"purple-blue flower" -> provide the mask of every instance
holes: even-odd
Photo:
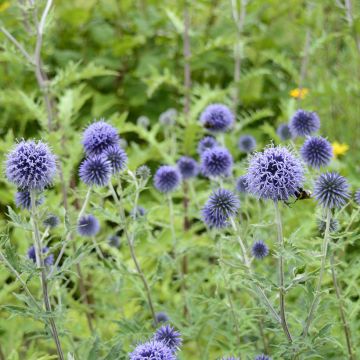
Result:
[[[316,168],[320,168],[320,167],[329,165],[330,162],[333,155],[332,145],[325,139],[319,136],[315,137],[308,137],[305,141],[300,151],[302,157],[306,164],[312,167]]]
[[[177,167],[166,165],[162,165],[164,166],[159,167],[155,174],[154,179],[154,185],[157,190],[164,193],[168,193],[174,191],[180,184],[181,179],[181,175]]]
[[[112,126],[104,121],[101,120],[93,123],[86,128],[83,134],[82,144],[83,144],[85,151],[88,156],[99,155],[112,146],[118,145],[119,141],[119,136],[116,129]]]
[[[272,359],[268,356],[264,354],[262,354],[257,356],[256,355],[255,360],[270,360]]]
[[[126,152],[118,145],[114,145],[109,147],[104,151],[104,154],[107,159],[111,164],[112,173],[114,174],[119,172],[123,170],[125,168],[128,158]]]
[[[28,250],[27,254],[29,259],[36,263],[36,254],[35,247],[33,246],[31,246]],[[54,256],[53,254],[49,254],[43,261],[46,266],[50,266],[53,265],[54,261]],[[42,253],[44,254],[48,253],[49,249],[48,247],[43,247],[42,249]]]
[[[349,185],[345,177],[342,176],[336,172],[327,172],[319,176],[315,183],[314,190],[314,196],[321,206],[325,208],[339,208],[344,205],[350,196],[349,191]]]
[[[251,251],[253,256],[257,259],[262,259],[269,254],[269,249],[265,243],[263,241],[259,240],[260,241],[256,241],[252,246]]]
[[[137,219],[142,217],[146,215],[146,209],[141,206],[137,206],[137,207],[132,209],[131,214],[131,216],[133,219]]]
[[[206,136],[200,140],[198,144],[197,150],[199,155],[200,155],[205,151],[213,148],[219,146],[219,145],[215,138],[211,136]]]
[[[58,226],[60,222],[59,218],[56,215],[50,214],[44,219],[43,223],[45,227],[54,228]]]
[[[145,181],[149,179],[151,175],[151,171],[150,168],[146,165],[140,165],[136,170],[136,176],[142,180]]]
[[[291,119],[289,124],[290,130],[293,136],[305,136],[310,135],[315,132],[319,130],[320,126],[320,120],[318,116],[315,112],[311,112],[299,109],[301,110],[297,110]]]
[[[285,141],[290,139],[293,137],[288,124],[282,123],[284,124],[280,124],[277,129],[277,134],[282,141]]]
[[[20,190],[43,190],[46,186],[50,185],[56,173],[56,159],[46,144],[40,141],[21,141],[13,150],[8,153],[6,163],[6,175],[9,181],[15,184]]]
[[[236,190],[241,193],[246,193],[247,191],[247,177],[248,176],[244,175],[238,178],[236,182]]]
[[[84,160],[81,164],[79,170],[79,175],[81,179],[86,185],[91,186],[95,185],[98,186],[103,186],[107,185],[110,179],[112,171],[112,167],[110,161],[103,155],[95,155]]]
[[[169,347],[162,342],[152,340],[145,343],[137,345],[133,352],[129,354],[129,359],[132,360],[176,360],[176,356]]]
[[[290,151],[286,148],[281,146],[274,147],[272,146],[267,148],[262,152],[256,153],[250,160],[247,175],[248,191],[259,198],[267,199],[271,199],[275,201],[283,200],[285,201],[296,194],[304,179],[304,169],[299,159]]]
[[[201,170],[203,174],[208,177],[229,176],[231,173],[233,164],[233,160],[232,156],[229,151],[225,148],[221,147],[215,147],[204,152],[201,157]]]
[[[360,189],[358,189],[355,193],[354,197],[356,204],[360,206]]]
[[[227,358],[224,357],[220,360],[239,360],[241,359],[237,358],[230,356],[232,357],[225,357]]]
[[[213,192],[204,206],[202,210],[202,216],[204,221],[209,227],[222,228],[228,226],[228,219],[236,215],[240,205],[240,202],[238,198],[235,194],[228,190],[220,188]]]
[[[23,190],[21,191],[17,191],[15,195],[15,202],[16,206],[20,208],[29,210],[31,207],[31,196],[29,191],[27,190]],[[36,205],[39,205],[43,203],[44,198],[41,196],[36,199]]]
[[[334,218],[330,218],[329,231],[330,233],[337,232],[337,231],[339,228],[339,224],[338,220]],[[326,229],[326,219],[321,219],[320,217],[317,221],[318,229],[321,234],[324,234]]]
[[[181,334],[177,331],[171,326],[167,324],[168,325],[164,325],[158,329],[155,333],[154,338],[155,341],[159,341],[164,343],[166,345],[173,351],[177,351],[180,347],[182,343]]]
[[[85,215],[80,218],[77,225],[77,230],[80,235],[86,237],[90,237],[94,236],[99,232],[100,228],[100,224],[97,218],[94,216],[90,214],[91,215]]]
[[[170,321],[169,320],[169,318],[166,313],[162,312],[158,312],[157,314],[156,312],[156,319],[157,323],[166,322]]]
[[[249,153],[255,150],[256,146],[256,141],[254,137],[250,135],[244,135],[240,137],[238,141],[238,147],[242,152]]]
[[[113,235],[112,235],[108,238],[108,242],[110,246],[117,248],[119,248],[121,244],[120,239],[120,237],[115,234]]]
[[[177,165],[183,179],[187,179],[198,176],[199,171],[199,166],[195,159],[191,158],[192,157],[183,156],[178,160]]]
[[[215,132],[222,132],[228,130],[234,122],[234,116],[230,109],[226,106],[222,104],[211,104],[205,108],[200,117],[200,121],[203,126],[210,131]]]

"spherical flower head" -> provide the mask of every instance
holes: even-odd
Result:
[[[158,312],[157,314],[156,312],[156,319],[157,323],[166,322],[170,321],[169,320],[169,318],[166,313],[162,312]]]
[[[33,246],[31,246],[28,250],[27,254],[29,259],[36,263],[36,254],[35,247]],[[54,256],[53,254],[49,254],[44,260],[44,264],[47,266],[49,266],[53,265],[54,261]],[[49,250],[48,247],[43,247],[42,249],[42,253],[44,254],[48,253]]]
[[[259,198],[267,199],[271,199],[275,201],[288,200],[291,196],[295,195],[298,189],[302,185],[304,178],[304,170],[300,161],[291,151],[284,147],[280,146],[274,147],[272,146],[267,148],[262,152],[257,153],[250,159],[248,171],[247,175],[248,191]]]
[[[137,125],[146,129],[150,126],[150,119],[146,116],[140,116],[137,120]]]
[[[177,110],[172,108],[170,108],[161,114],[159,118],[159,121],[162,125],[170,127],[175,125],[177,116]]]
[[[311,112],[299,109],[301,110],[297,110],[291,119],[289,124],[290,130],[293,136],[305,136],[310,135],[315,132],[319,130],[320,126],[320,120],[318,116],[315,112]]]
[[[108,242],[111,247],[119,248],[121,244],[120,239],[120,237],[114,234],[115,235],[111,235],[108,239]]]
[[[260,354],[262,355],[257,355],[255,358],[255,360],[270,360],[272,359],[268,356],[264,354]]]
[[[260,260],[267,256],[269,253],[269,249],[265,243],[263,241],[259,240],[254,243],[251,250],[252,254],[256,259],[260,259]]]
[[[225,148],[221,147],[215,147],[204,152],[201,157],[201,170],[203,174],[208,177],[229,176],[231,173],[233,164],[233,160],[232,156],[229,151]]]
[[[282,123],[284,124],[280,124],[277,129],[277,134],[282,141],[285,141],[290,139],[293,137],[288,124]]]
[[[211,104],[205,108],[200,117],[200,121],[203,126],[210,131],[215,132],[224,132],[230,128],[234,121],[234,116],[230,109],[226,106],[222,104]]]
[[[195,159],[191,158],[192,157],[183,156],[178,160],[177,165],[183,179],[187,179],[198,176],[199,171],[199,166]]]
[[[47,144],[40,141],[21,141],[13,150],[8,153],[6,163],[6,175],[9,181],[15,184],[19,189],[26,190],[42,190],[49,185],[50,185],[56,173],[56,159],[50,150]]]
[[[235,194],[228,190],[220,188],[213,192],[210,196],[208,200],[202,210],[202,216],[205,223],[211,228],[213,227],[218,228],[223,228],[227,226],[229,218],[235,216],[240,206],[240,202],[238,198]]]
[[[158,329],[155,333],[154,338],[155,341],[159,341],[164,343],[166,345],[173,351],[177,351],[180,347],[182,343],[182,341],[180,333],[173,328],[172,326],[168,325],[164,325]]]
[[[211,136],[206,136],[200,140],[198,144],[197,151],[199,155],[200,155],[207,150],[219,146],[219,145],[215,138]]]
[[[236,190],[241,193],[246,193],[247,191],[247,177],[248,176],[244,175],[238,178],[236,182]]]
[[[45,227],[54,228],[58,226],[60,222],[59,218],[56,215],[50,214],[44,219],[43,224]]]
[[[131,213],[131,217],[134,219],[138,219],[144,217],[146,214],[146,209],[140,206],[136,206],[138,207],[132,209]]]
[[[29,191],[27,190],[24,190],[16,192],[15,197],[15,203],[18,208],[29,210],[31,207],[31,196]],[[43,203],[44,199],[42,196],[36,199],[36,205],[39,205]]]
[[[107,185],[110,179],[112,171],[112,167],[110,162],[105,155],[96,155],[88,158],[83,161],[80,166],[79,171],[79,175],[81,179],[86,185],[91,186],[95,185],[98,186],[103,186]]]
[[[129,354],[129,359],[132,360],[176,360],[176,356],[169,347],[162,343],[164,342],[151,340],[151,341],[141,344],[136,347],[133,352]]]
[[[176,167],[167,165],[162,165],[164,166],[159,167],[155,174],[154,179],[154,185],[157,190],[163,193],[168,193],[174,191],[180,184],[181,179],[181,175],[179,171]]]
[[[360,206],[360,189],[358,189],[355,193],[354,197],[356,204]]]
[[[77,225],[77,230],[80,235],[86,237],[90,237],[94,236],[98,233],[100,229],[100,225],[98,219],[94,216],[90,214],[91,215],[85,215],[80,218]]]
[[[149,167],[145,165],[142,165],[136,169],[136,176],[140,179],[144,181],[148,180],[149,179],[151,175],[151,171]]]
[[[319,176],[315,183],[314,190],[314,196],[321,206],[325,208],[339,208],[345,204],[347,200],[350,196],[349,191],[349,185],[345,177],[342,176],[336,172],[327,172]]]
[[[117,145],[119,141],[119,136],[117,130],[112,126],[104,121],[101,120],[93,123],[86,128],[83,134],[82,144],[83,144],[85,151],[88,156],[100,155],[107,149],[112,146]]]
[[[241,152],[249,153],[255,150],[256,146],[256,141],[254,137],[250,135],[244,135],[240,137],[238,141],[238,146]]]
[[[121,172],[125,167],[128,159],[126,152],[118,145],[114,145],[107,148],[104,152],[104,154],[107,159],[110,163],[111,165],[113,175],[114,174]]]
[[[305,141],[300,151],[302,157],[306,164],[312,167],[316,168],[320,168],[320,167],[329,165],[330,162],[333,155],[332,147],[330,143],[325,139],[319,136],[315,137],[308,137]]]
[[[329,231],[331,233],[337,232],[339,228],[339,224],[338,220],[334,218],[330,218]],[[325,233],[326,227],[326,220],[324,219],[319,218],[317,221],[318,228],[319,232],[323,235]]]

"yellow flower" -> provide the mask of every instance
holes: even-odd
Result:
[[[300,88],[296,88],[290,91],[290,96],[297,99],[301,99],[301,100],[305,98],[309,92],[309,89],[305,88],[299,89]]]
[[[333,144],[332,144],[334,156],[336,157],[340,155],[344,155],[349,149],[349,147],[348,145],[344,143],[345,144],[341,144],[338,142],[333,142]]]
[[[8,1],[6,1],[0,4],[0,12],[4,12],[5,11],[10,7],[10,2]]]

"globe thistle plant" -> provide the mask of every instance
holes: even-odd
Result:
[[[238,147],[240,150],[241,151],[245,153],[249,153],[255,150],[256,146],[256,141],[254,137],[250,135],[244,135],[240,137],[238,141]]]
[[[222,104],[211,104],[205,108],[200,117],[200,121],[203,126],[207,129],[212,132],[223,132],[229,129],[232,125],[234,121],[234,116],[230,109],[226,106]]]
[[[257,355],[255,358],[255,360],[270,360],[272,359],[268,356],[264,354],[260,354],[262,355]]]
[[[60,222],[59,218],[56,215],[50,214],[44,219],[43,224],[45,227],[54,228],[58,226]]]
[[[31,198],[30,191],[26,190],[21,190],[23,191],[17,191],[15,195],[15,203],[18,208],[29,210],[31,207]],[[39,205],[43,203],[44,198],[41,196],[36,199],[36,205]]]
[[[36,262],[36,253],[35,248],[36,247],[32,246],[28,249],[27,254],[28,258],[34,262],[35,264]],[[54,256],[53,254],[49,254],[44,260],[44,265],[49,266],[53,265],[54,261]],[[49,248],[47,247],[43,247],[42,250],[42,254],[45,254],[49,252]]]
[[[256,241],[252,246],[251,251],[254,258],[259,259],[261,260],[269,254],[269,249],[265,243],[263,241],[259,240],[260,241]]]
[[[104,186],[109,183],[112,171],[112,167],[110,161],[103,155],[95,155],[84,160],[81,164],[79,170],[79,175],[81,179],[86,185],[91,186]]]
[[[172,326],[168,325],[164,325],[158,329],[155,333],[154,338],[155,341],[159,341],[162,342],[170,348],[173,352],[177,351],[180,347],[182,343],[182,341],[180,333],[173,328]]]
[[[329,165],[330,162],[333,155],[332,147],[330,143],[325,139],[319,136],[315,137],[308,137],[305,141],[300,151],[302,157],[306,164],[314,168],[318,168]]]
[[[166,313],[162,312],[158,312],[157,314],[156,312],[156,319],[157,323],[168,322],[169,320],[169,318]]]
[[[293,137],[288,124],[282,123],[284,124],[280,124],[277,129],[277,134],[282,141],[285,141],[290,139]]]
[[[142,206],[137,206],[137,207],[132,209],[131,214],[131,216],[133,219],[137,219],[145,216],[146,215],[146,211],[145,208],[141,207]]]
[[[137,120],[137,125],[146,129],[150,126],[150,119],[146,116],[140,116]]]
[[[80,218],[77,225],[77,230],[80,235],[86,237],[91,237],[96,235],[100,230],[100,225],[98,219],[94,216],[90,214],[91,215],[85,215]]]
[[[164,166],[159,167],[155,174],[154,179],[154,185],[157,190],[163,193],[168,193],[174,191],[180,184],[181,179],[181,175],[177,167],[166,165],[162,165]]]
[[[356,204],[360,206],[360,189],[358,189],[355,193],[354,197]]]
[[[126,152],[118,145],[114,145],[109,147],[104,151],[104,154],[108,161],[110,162],[112,171],[113,174],[121,172],[125,168],[128,158]]]
[[[136,176],[140,179],[144,181],[147,181],[150,177],[151,175],[151,171],[149,167],[145,165],[142,165],[136,169]]]
[[[110,246],[117,248],[119,248],[121,244],[120,241],[120,237],[116,235],[112,235],[108,238],[108,242]]]
[[[176,356],[174,352],[167,346],[163,342],[151,340],[151,341],[141,344],[136,347],[133,352],[129,354],[129,359],[132,360],[176,360]]]
[[[200,140],[198,144],[197,150],[199,155],[200,155],[207,150],[219,146],[219,144],[214,137],[210,136],[206,136]]]
[[[247,191],[247,177],[248,176],[244,175],[238,178],[236,182],[236,190],[241,193],[246,193]]]
[[[201,170],[204,176],[210,177],[229,176],[231,173],[233,164],[233,160],[232,156],[229,151],[225,148],[221,147],[215,147],[204,152],[201,157]]]
[[[224,357],[220,360],[239,360],[241,359],[237,358],[230,356],[232,357]]]
[[[51,184],[56,173],[56,158],[50,150],[47,144],[40,141],[21,141],[13,150],[8,153],[6,163],[6,175],[9,181],[16,185],[20,190],[36,190],[40,191]]]
[[[177,165],[182,177],[185,180],[197,176],[199,172],[199,166],[195,159],[191,158],[192,157],[183,156],[178,160]]]
[[[329,228],[329,232],[332,233],[337,232],[339,228],[339,224],[338,220],[334,218],[330,218]],[[326,219],[322,219],[320,218],[318,219],[317,220],[318,229],[320,233],[320,234],[324,235],[326,228]]]
[[[320,120],[317,114],[314,112],[305,111],[300,109],[301,110],[297,110],[291,119],[289,124],[290,130],[293,136],[299,136],[301,137],[309,135],[319,130],[320,126]]]
[[[167,110],[160,115],[159,120],[160,124],[161,124],[167,127],[170,127],[175,125],[177,116],[177,110],[172,108],[171,108]]]

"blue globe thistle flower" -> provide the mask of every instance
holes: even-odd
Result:
[[[22,209],[27,209],[28,211],[31,207],[31,198],[30,191],[26,190],[21,190],[23,191],[18,191],[15,195],[15,202],[16,206]],[[40,205],[43,203],[44,199],[42,196],[36,199],[36,205]]]
[[[157,314],[156,312],[156,319],[157,323],[166,322],[170,321],[169,320],[169,318],[166,313],[162,312],[158,312]]]
[[[26,190],[43,190],[46,186],[50,185],[56,173],[56,159],[50,150],[47,144],[40,141],[21,141],[13,150],[8,153],[6,163],[6,175],[9,181],[15,184],[19,189]]]
[[[256,141],[254,137],[250,135],[244,135],[240,137],[238,141],[238,146],[241,152],[249,153],[255,150],[256,146]]]
[[[344,205],[346,201],[350,196],[349,191],[349,185],[345,177],[342,176],[336,172],[327,172],[319,176],[315,183],[314,190],[314,196],[317,201],[325,208],[338,208]]]
[[[91,186],[95,185],[99,186],[103,186],[107,185],[110,179],[112,171],[112,167],[110,162],[104,155],[96,156],[98,155],[87,158],[83,161],[80,166],[79,171],[79,175],[81,179],[86,185]]]
[[[120,239],[120,237],[115,234],[113,235],[112,235],[108,238],[108,242],[110,246],[117,248],[119,248],[121,244]]]
[[[167,165],[162,165],[164,166],[159,167],[155,174],[154,179],[154,185],[157,190],[163,193],[168,193],[174,191],[180,184],[181,179],[181,175],[179,171],[176,167]]]
[[[136,169],[136,176],[142,180],[148,180],[148,177],[149,179],[151,175],[151,171],[150,168],[146,165],[142,165]]]
[[[289,126],[288,124],[282,123],[284,124],[280,124],[277,129],[277,134],[282,141],[285,141],[290,139],[293,137]]]
[[[320,126],[320,120],[317,114],[314,112],[305,111],[300,109],[301,110],[297,110],[291,119],[289,124],[290,130],[293,136],[305,136],[310,135],[315,132],[319,130]]]
[[[233,164],[233,160],[232,156],[229,151],[225,148],[221,147],[215,147],[204,152],[201,157],[201,170],[203,174],[208,177],[227,176],[231,174]]]
[[[114,145],[107,148],[104,152],[104,154],[109,162],[110,162],[112,170],[112,173],[115,174],[122,171],[125,167],[128,159],[126,152],[118,145]]]
[[[257,153],[250,159],[248,171],[247,175],[248,191],[259,198],[270,199],[277,201],[282,200],[287,201],[289,197],[294,196],[304,180],[304,169],[299,159],[290,151],[286,148],[281,146],[273,147],[272,146],[267,148],[262,152]]]
[[[44,219],[43,224],[45,227],[54,228],[58,226],[60,222],[59,218],[56,215],[50,214]]]
[[[137,219],[145,216],[146,215],[146,211],[145,208],[141,207],[142,206],[137,206],[137,207],[132,209],[131,214],[131,216],[133,219]]]
[[[137,120],[137,125],[146,129],[150,126],[150,119],[146,116],[142,116],[144,115],[140,116]]]
[[[262,354],[257,356],[256,355],[255,360],[270,360],[272,359],[268,356],[264,354]]]
[[[339,224],[338,220],[334,218],[330,218],[329,231],[331,233],[337,232],[339,228]],[[324,234],[326,229],[326,220],[319,218],[317,221],[318,229],[321,234]]]
[[[247,191],[247,177],[248,176],[244,175],[238,178],[236,182],[236,190],[241,193],[246,193]]]
[[[154,336],[154,340],[162,342],[166,345],[173,351],[177,351],[180,347],[182,343],[182,341],[180,333],[173,328],[172,326],[168,325],[164,325],[156,331]]]
[[[100,225],[98,219],[94,216],[90,214],[91,215],[85,215],[80,218],[77,225],[77,230],[80,235],[86,237],[90,237],[94,236],[98,233],[100,229]]]
[[[36,253],[35,248],[36,247],[32,246],[28,249],[27,254],[29,259],[36,263]],[[54,256],[53,254],[49,254],[44,260],[44,264],[47,266],[49,266],[53,265],[54,261]],[[48,253],[49,249],[48,247],[43,247],[42,249],[42,253],[44,254]]]
[[[177,165],[183,179],[188,179],[192,177],[196,177],[198,175],[199,171],[199,166],[195,159],[194,159],[190,157],[184,156],[178,160]]]
[[[230,109],[226,106],[222,104],[211,104],[205,108],[200,117],[200,121],[203,126],[210,131],[215,132],[222,132],[228,130],[234,122],[234,116]]]
[[[228,226],[228,218],[235,216],[240,206],[240,202],[238,198],[235,194],[228,190],[220,188],[213,192],[210,196],[208,200],[202,210],[202,216],[204,221],[209,227],[222,228]]]
[[[215,138],[211,136],[206,136],[200,140],[198,144],[197,150],[199,155],[200,155],[207,150],[219,146],[219,145]]]
[[[355,193],[354,197],[356,204],[360,206],[360,189],[358,189]]]
[[[330,162],[333,155],[332,145],[325,139],[319,136],[315,137],[308,137],[305,141],[300,151],[302,157],[306,164],[315,168],[320,168],[320,167],[329,165]]]
[[[83,134],[82,144],[83,144],[85,151],[88,156],[100,155],[107,149],[112,146],[118,145],[119,141],[119,136],[116,129],[112,126],[104,121],[101,120],[93,123],[86,128]]]
[[[176,360],[176,356],[169,347],[164,344],[163,342],[159,341],[155,341],[151,340],[151,341],[141,344],[136,347],[133,352],[129,354],[129,359],[132,360]]]
[[[251,250],[253,256],[257,259],[262,259],[268,255],[269,253],[269,249],[265,243],[263,241],[259,240],[254,243]]]
[[[170,127],[175,125],[177,116],[177,110],[172,108],[171,108],[160,114],[159,121],[162,125]]]

